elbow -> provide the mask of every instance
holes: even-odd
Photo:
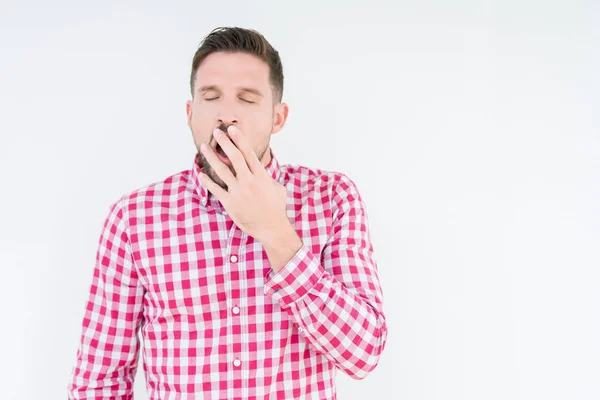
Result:
[[[367,362],[361,360],[353,365],[352,368],[346,369],[346,374],[354,380],[363,380],[375,369],[379,362],[379,356],[374,357],[372,355]]]
[[[384,322],[378,333],[377,337],[376,344],[367,347],[364,352],[364,357],[360,357],[357,361],[352,363],[352,365],[345,369],[346,374],[355,380],[362,380],[368,376],[377,366],[379,363],[380,357],[385,347],[387,339],[387,328]]]

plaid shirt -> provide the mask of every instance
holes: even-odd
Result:
[[[68,388],[69,399],[132,399],[134,378],[141,352],[148,396],[152,400],[191,399],[336,399],[335,380],[337,368],[356,379],[362,379],[376,366],[386,342],[387,330],[382,304],[382,293],[371,243],[365,206],[354,183],[344,174],[310,169],[303,166],[280,165],[271,150],[272,160],[266,168],[272,178],[288,189],[287,213],[304,245],[278,273],[273,272],[261,243],[237,228],[219,201],[200,184],[198,157],[191,168],[123,196],[111,206],[100,236],[89,296],[85,308],[81,337]]]

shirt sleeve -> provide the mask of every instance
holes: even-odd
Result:
[[[332,232],[319,258],[304,244],[290,261],[280,270],[267,276],[265,292],[277,300],[282,308],[287,311],[302,336],[319,352],[354,379],[362,379],[377,366],[387,339],[387,328],[383,307],[383,295],[369,233],[366,209],[354,182],[342,174],[333,198],[337,211],[333,223]]]
[[[89,296],[85,306],[82,328],[75,364],[72,369],[68,390],[68,399],[107,399],[128,400],[133,399],[133,385],[138,362],[140,343],[137,335],[142,319],[142,303],[144,290],[139,281],[134,265],[125,221],[120,201],[112,204],[100,236]]]

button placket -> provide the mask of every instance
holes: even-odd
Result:
[[[233,334],[228,344],[232,356],[230,367],[231,378],[234,385],[243,388],[245,385],[244,378],[245,368],[243,368],[242,361],[247,351],[243,336],[245,332],[243,317],[241,310],[243,302],[244,291],[247,285],[244,283],[245,271],[241,271],[241,264],[245,243],[244,235],[240,238],[240,231],[234,224],[232,227],[232,237],[225,256],[225,262],[228,266],[230,292],[227,301],[230,312],[228,320],[228,324],[231,328]]]

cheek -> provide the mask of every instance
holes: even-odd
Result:
[[[195,105],[192,109],[192,126],[202,126],[211,125],[215,119],[217,114],[215,110],[210,107],[206,107],[205,105]]]
[[[197,105],[194,105],[192,109],[192,113],[191,122],[194,125],[198,125],[203,123],[207,118],[208,113],[207,110],[203,109],[204,108]]]
[[[198,136],[202,135],[206,136],[208,134],[210,137],[211,126],[212,128],[213,122],[212,124],[213,119],[211,118],[209,113],[199,107],[194,107],[193,110],[190,121],[191,126],[194,136]]]
[[[266,132],[270,132],[272,127],[272,114],[261,110],[260,112],[255,112],[247,114],[245,119],[247,123],[246,124],[251,131],[263,134]]]

